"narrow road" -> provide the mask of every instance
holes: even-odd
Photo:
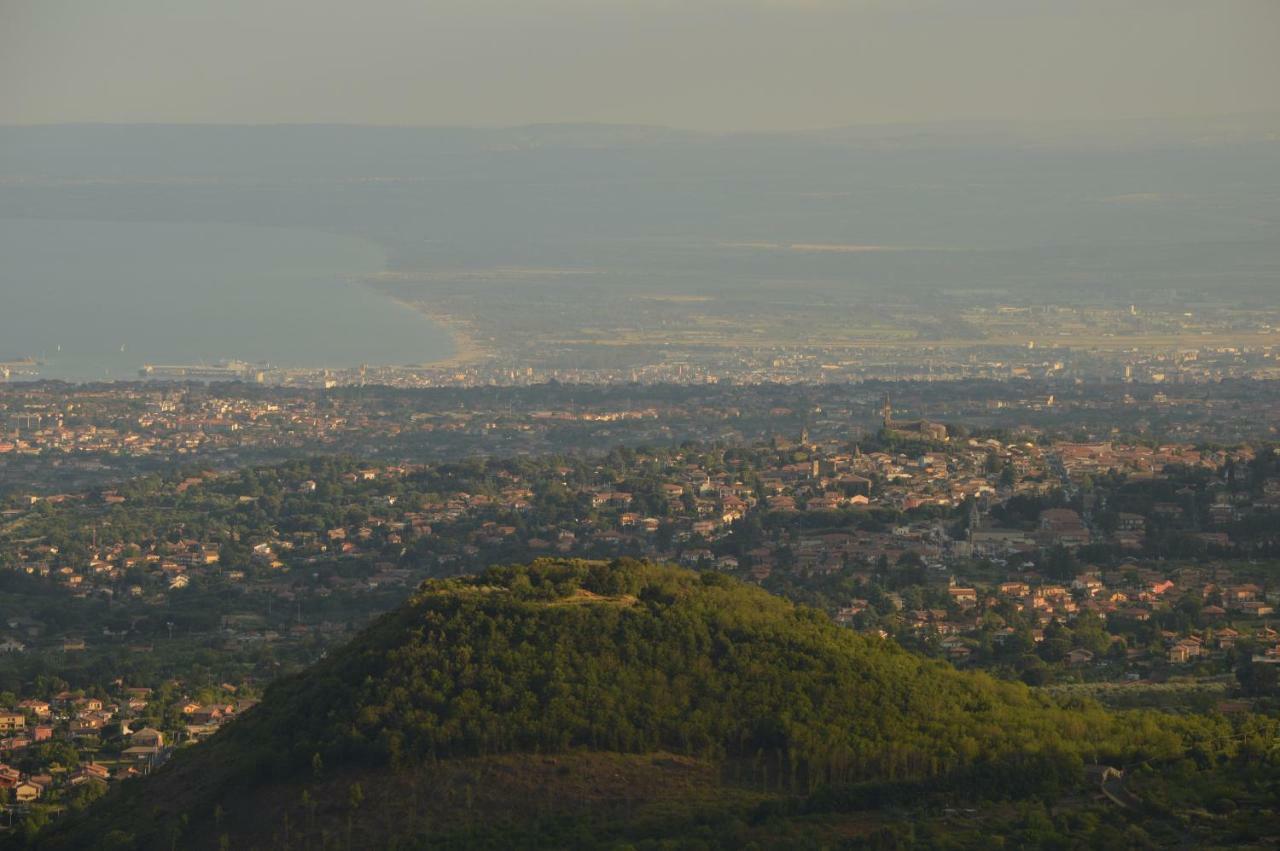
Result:
[[[1117,774],[1108,776],[1100,784],[1102,793],[1113,803],[1122,808],[1131,811],[1137,811],[1142,805],[1142,800],[1124,787],[1124,775]],[[1165,822],[1178,834],[1178,844],[1170,847],[1189,850],[1200,847],[1200,840],[1182,824],[1173,819]]]
[[[1141,803],[1140,799],[1125,789],[1122,776],[1112,776],[1102,781],[1101,786],[1102,793],[1114,803],[1123,808],[1130,809],[1136,809],[1140,807]]]

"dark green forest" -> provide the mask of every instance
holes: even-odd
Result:
[[[711,773],[701,789],[718,826],[696,833],[715,846],[734,847],[752,817],[774,826],[756,840],[768,846],[788,820],[893,809],[1002,801],[1049,802],[1089,791],[1086,765],[1177,765],[1202,778],[1240,761],[1256,770],[1254,792],[1276,806],[1276,725],[1257,718],[1242,730],[1221,716],[1175,716],[1146,712],[1111,712],[1077,699],[1067,705],[1021,685],[961,671],[833,624],[826,615],[726,577],[624,560],[611,563],[544,560],[528,566],[494,567],[479,576],[429,581],[405,605],[308,670],[272,684],[260,705],[205,744],[183,750],[152,777],[116,788],[83,816],[69,818],[36,840],[40,847],[348,847],[500,846],[518,835],[525,844],[563,845],[567,823],[596,845],[663,836],[662,820],[640,819],[632,808],[601,823],[599,811],[565,822],[564,807],[529,812],[497,793],[521,773],[563,758],[543,787],[589,770],[588,754],[619,754],[621,773],[636,771],[636,796],[662,797],[661,787],[646,794],[640,756],[663,754]],[[907,840],[882,825],[857,841],[893,845]],[[690,815],[667,813],[667,829],[686,837]],[[405,809],[405,797],[429,801]]]

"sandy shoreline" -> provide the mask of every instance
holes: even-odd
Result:
[[[447,313],[431,309],[424,305],[398,300],[400,304],[424,316],[444,329],[450,334],[454,347],[454,354],[450,357],[429,362],[423,365],[434,368],[445,368],[469,366],[491,358],[495,353],[477,341],[465,321]]]
[[[363,283],[380,296],[389,299],[399,306],[422,316],[434,323],[450,335],[454,351],[451,356],[420,363],[419,367],[436,369],[459,368],[473,365],[493,357],[497,353],[478,341],[466,320],[441,310],[436,309],[425,303],[408,299],[403,294],[392,291],[388,285],[405,281],[404,273],[385,270],[377,275],[364,279]]]

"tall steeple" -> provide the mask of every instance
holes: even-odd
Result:
[[[882,417],[883,425],[886,429],[891,427],[892,421],[892,408],[890,398],[888,393],[885,393],[882,409]]]

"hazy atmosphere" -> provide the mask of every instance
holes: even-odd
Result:
[[[641,123],[710,130],[789,130],[857,124],[1007,119],[1045,120],[1222,115],[1280,110],[1280,5],[1270,0],[1072,0],[384,0],[225,0],[215,3],[162,0],[3,0],[0,17],[0,123],[97,122],[331,123],[486,126],[565,122]]]
[[[0,851],[470,851],[900,851],[1280,849],[1280,0],[0,0]]]

